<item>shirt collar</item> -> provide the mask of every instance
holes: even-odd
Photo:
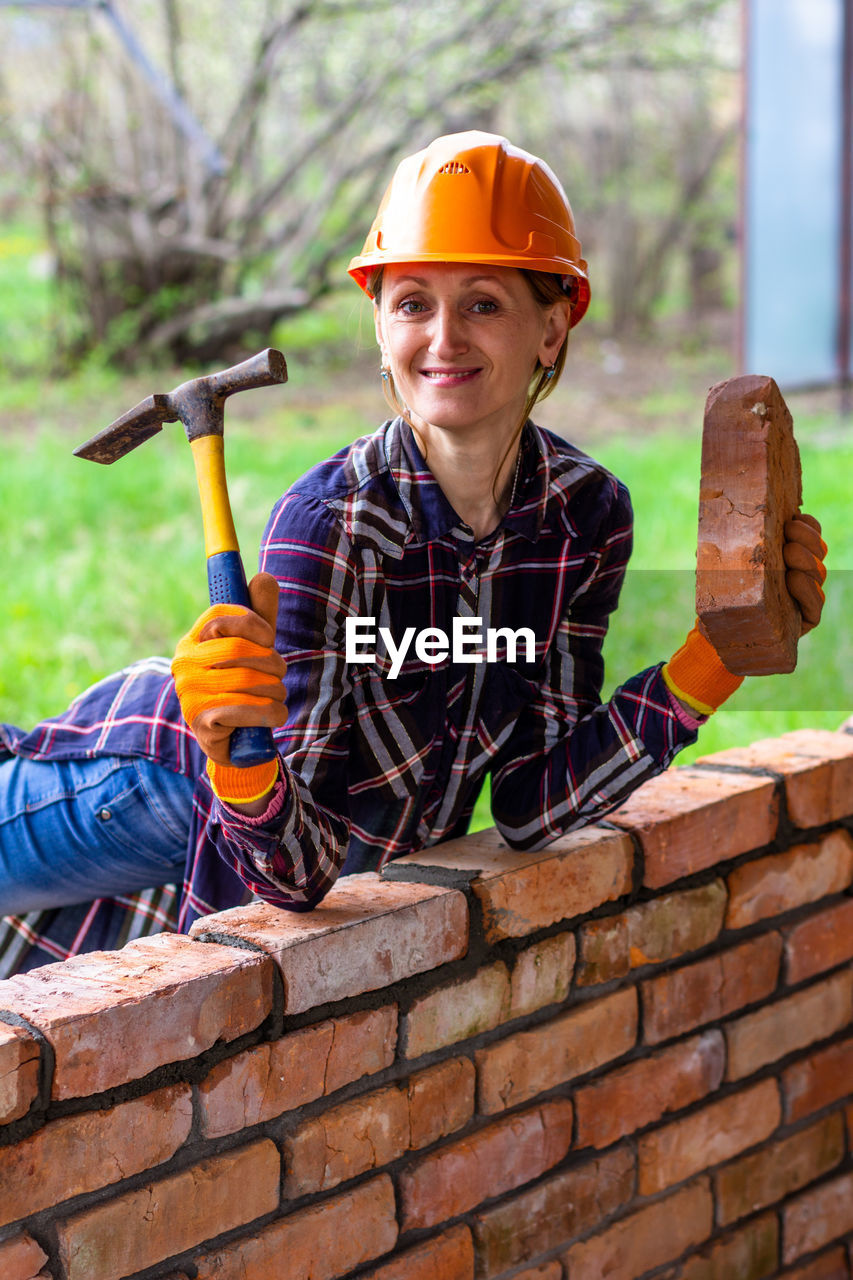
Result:
[[[465,541],[473,541],[472,531],[462,521],[446,497],[421,454],[411,427],[405,419],[397,417],[388,424],[385,434],[385,454],[388,466],[410,524],[407,542],[425,543],[451,533]],[[535,542],[544,522],[550,471],[548,449],[539,429],[529,419],[523,429],[510,507],[500,526]]]

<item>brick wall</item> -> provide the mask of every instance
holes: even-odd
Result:
[[[1,1280],[331,1280],[344,1276],[368,1280],[749,1280],[850,1280],[853,1259],[853,735],[802,731],[676,769],[642,788],[609,822],[561,839],[537,854],[515,854],[489,831],[341,882],[314,914],[290,915],[257,903],[200,921],[192,938],[162,935],[133,943],[120,952],[83,957],[0,983],[0,1274]]]

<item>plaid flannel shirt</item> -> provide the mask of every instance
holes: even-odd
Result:
[[[529,423],[523,434],[510,509],[496,531],[479,542],[451,507],[420,454],[408,424],[397,418],[308,472],[275,506],[262,539],[259,564],[281,584],[277,646],[287,659],[288,724],[276,733],[286,781],[265,815],[251,821],[220,803],[209,788],[202,754],[182,718],[166,659],[149,659],[99,683],[76,700],[65,714],[24,732],[0,726],[5,749],[41,759],[140,754],[197,779],[183,885],[14,919],[0,940],[0,971],[8,972],[165,928],[185,929],[200,915],[233,906],[253,894],[289,910],[307,910],[320,901],[340,873],[379,868],[392,858],[464,833],[487,773],[491,774],[493,819],[510,845],[528,850],[603,816],[697,736],[675,709],[656,665],[631,678],[602,705],[602,644],[630,555],[632,520],[628,491],[605,469],[566,441]],[[535,654],[496,631],[497,646],[486,662],[483,645],[428,663],[410,648],[395,677],[380,627],[399,645],[407,630],[439,629],[451,636],[454,618],[480,619],[482,628],[532,629]],[[346,660],[346,619],[374,620],[375,658],[367,663]]]

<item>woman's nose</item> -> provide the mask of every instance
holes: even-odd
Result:
[[[434,313],[429,347],[432,354],[440,358],[450,358],[465,350],[468,344],[464,329],[464,322],[455,309],[447,307],[438,307]]]

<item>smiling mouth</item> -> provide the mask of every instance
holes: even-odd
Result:
[[[451,369],[443,370],[439,369],[435,370],[426,369],[420,371],[421,375],[430,381],[436,382],[455,383],[461,382],[476,376],[479,372],[479,368],[466,368],[468,369],[452,370]]]

